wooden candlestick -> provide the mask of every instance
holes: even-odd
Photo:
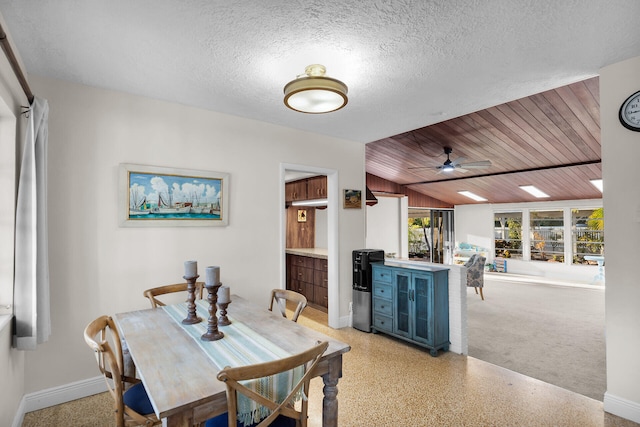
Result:
[[[182,320],[182,324],[188,324],[186,325],[197,324],[203,320],[196,315],[195,292],[195,286],[196,280],[200,276],[196,274],[195,276],[191,277],[183,277],[187,282],[187,291],[188,295],[187,302],[188,313],[186,318]]]
[[[207,332],[200,337],[204,341],[213,341],[218,340],[224,337],[224,334],[218,330],[218,324],[216,316],[216,312],[217,294],[218,289],[221,285],[221,283],[218,283],[211,286],[205,285],[208,292],[209,311],[209,315],[207,328]]]
[[[217,305],[220,310],[220,315],[218,319],[218,325],[222,326],[226,326],[231,324],[232,322],[228,319],[227,314],[227,308],[230,302],[226,302],[224,303],[218,303]]]

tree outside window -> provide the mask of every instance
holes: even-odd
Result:
[[[556,211],[530,211],[530,231],[531,253],[531,260],[546,261],[564,262],[564,225],[563,210]]]
[[[572,224],[573,264],[595,264],[595,261],[588,261],[583,258],[588,255],[595,256],[600,256],[604,254],[604,213],[603,208],[597,208],[593,209],[572,209]]]
[[[494,214],[494,237],[495,257],[522,259],[522,212],[501,212]]]

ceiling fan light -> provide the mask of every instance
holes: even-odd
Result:
[[[295,111],[313,114],[321,114],[339,110],[347,104],[348,100],[347,96],[348,88],[344,83],[336,79],[331,78],[324,75],[326,71],[325,67],[317,64],[306,67],[304,75],[286,84],[284,88],[284,102],[287,107]]]

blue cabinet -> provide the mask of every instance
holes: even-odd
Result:
[[[374,332],[380,332],[395,336],[430,349],[431,356],[436,356],[439,349],[448,350],[449,342],[448,269],[436,269],[432,271],[426,271],[408,268],[386,266],[382,264],[373,264],[373,286],[372,293],[373,317],[372,321]]]

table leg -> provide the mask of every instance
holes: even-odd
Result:
[[[190,411],[187,411],[175,414],[174,414],[162,420],[163,422],[163,427],[191,427],[195,425],[193,419],[192,415]]]
[[[342,376],[342,355],[340,355],[331,359],[328,364],[329,366],[328,372],[322,376],[324,384],[323,392],[324,396],[323,401],[323,427],[338,427],[338,402],[337,398],[338,390],[337,385],[339,380]]]

